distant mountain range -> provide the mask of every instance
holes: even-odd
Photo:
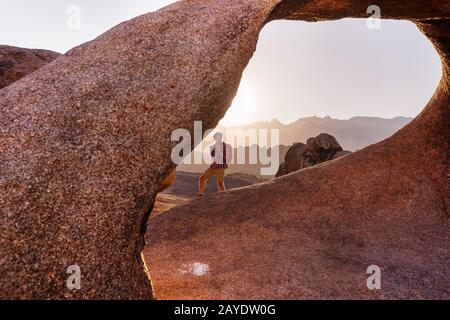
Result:
[[[304,142],[310,137],[314,137],[321,133],[327,133],[333,135],[345,150],[355,151],[382,140],[390,136],[411,121],[413,118],[405,117],[397,117],[390,119],[375,117],[355,117],[345,120],[334,119],[328,116],[323,118],[314,116],[314,117],[301,118],[296,121],[286,125],[277,120],[257,122],[248,125],[237,127],[219,127],[218,130],[225,130],[228,128],[238,128],[246,130],[250,128],[257,129],[280,129],[280,145],[291,145],[295,142]]]
[[[413,118],[402,117],[398,117],[391,119],[386,119],[374,117],[354,117],[347,120],[340,120],[329,117],[310,117],[306,118],[302,118],[292,123],[286,125],[277,120],[257,122],[248,125],[237,127],[218,127],[217,129],[224,132],[229,128],[234,129],[241,129],[245,130],[250,129],[279,129],[279,161],[282,162],[287,151],[292,144],[296,142],[301,142],[305,143],[308,138],[317,136],[321,133],[328,133],[335,137],[344,150],[354,151],[358,150],[387,138],[410,122]],[[228,174],[241,173],[253,176],[259,179],[268,179],[274,176],[262,176],[260,171],[261,167],[267,167],[267,165],[262,165],[258,159],[257,163],[249,164],[249,152],[254,149],[244,146],[234,146],[234,162],[227,171]],[[176,170],[180,172],[200,173],[210,166],[206,164],[180,164]],[[236,164],[236,157],[239,151],[244,152],[246,160],[246,164]],[[270,148],[266,151],[266,147],[262,147],[264,152],[272,153]],[[259,148],[255,144],[252,148]],[[193,154],[191,154],[191,161],[193,161]]]

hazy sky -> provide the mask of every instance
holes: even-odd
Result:
[[[431,96],[441,76],[440,62],[434,48],[411,22],[382,20],[381,30],[368,30],[365,20],[346,19],[333,22],[309,23],[298,21],[274,21],[263,29],[256,53],[244,73],[238,95],[221,123],[225,125],[249,123],[258,120],[270,120],[275,117],[286,123],[307,116],[329,116],[342,119],[361,115],[387,117],[404,116],[415,116],[424,106]],[[79,44],[94,38],[118,23],[144,13],[154,10],[176,1],[164,0],[0,0],[0,43],[31,48],[43,48],[63,52]],[[80,29],[69,28],[73,23],[73,4],[80,9]]]

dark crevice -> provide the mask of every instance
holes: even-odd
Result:
[[[149,218],[153,210],[156,197],[156,195],[152,200],[150,207],[149,205],[148,207],[144,213],[140,224],[140,228],[137,242],[135,252],[135,259],[139,261],[141,260],[141,253],[144,247],[147,243],[145,237],[147,229],[148,223]]]

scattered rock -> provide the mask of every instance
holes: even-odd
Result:
[[[306,144],[302,143],[296,143],[291,146],[285,155],[284,162],[281,163],[276,176],[277,177],[308,167],[313,166],[326,161],[337,158],[336,155],[339,153],[341,157],[343,151],[336,139],[332,136],[326,133],[322,133],[315,137],[312,137],[308,139]],[[350,151],[344,151],[348,153]]]
[[[318,164],[332,159],[335,153],[343,150],[342,148],[334,137],[328,134],[322,133],[316,137],[308,139],[306,144],[307,148],[306,157],[306,167]]]
[[[307,150],[307,146],[303,143],[295,143],[287,152],[284,159],[285,174],[295,171],[305,167],[305,155]]]

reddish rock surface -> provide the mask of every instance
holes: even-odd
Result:
[[[151,284],[141,257],[147,221],[155,198],[162,181],[174,167],[170,155],[175,142],[170,141],[172,131],[177,128],[188,128],[193,136],[194,120],[202,120],[205,128],[212,128],[225,113],[236,93],[242,73],[255,49],[259,32],[276,1],[244,0],[197,0],[178,2],[154,13],[146,14],[118,25],[96,39],[77,47],[23,79],[0,90],[0,206],[1,210],[0,239],[0,298],[83,298],[152,299]],[[66,287],[67,267],[78,264],[82,274],[82,290],[71,290]]]
[[[289,149],[284,157],[284,161],[280,164],[276,177],[277,177],[312,166],[337,158],[348,153],[349,152],[344,153],[341,146],[333,136],[325,133],[321,133],[318,136],[309,138],[306,143],[294,143]]]
[[[161,192],[165,190],[175,183],[177,179],[177,173],[176,169],[173,169],[167,177],[163,180],[159,189],[158,192]]]
[[[153,217],[160,214],[165,212],[175,207],[188,203],[191,199],[191,198],[183,196],[175,195],[171,194],[159,193],[156,198],[153,207],[151,215]]]
[[[195,200],[188,205],[171,210],[149,221],[148,245],[143,254],[152,266],[151,273],[156,297],[160,299],[257,299],[325,299],[364,299],[395,298],[450,299],[449,159],[450,113],[448,94],[449,84],[448,54],[450,41],[448,21],[435,20],[417,24],[433,42],[443,60],[443,78],[435,94],[422,113],[411,123],[387,140],[336,160],[327,162],[268,182]],[[394,1],[391,8],[383,8],[384,12],[392,17],[412,18],[416,16],[449,17],[449,4],[441,1],[441,13],[433,6],[421,6],[419,2],[398,3]],[[319,7],[311,11],[318,15],[311,15],[306,10],[295,13],[290,17],[309,20],[319,20],[342,16],[320,8],[324,2],[307,1],[304,9]],[[370,291],[366,285],[366,268],[374,264],[382,269],[382,289]],[[332,10],[340,5],[345,17],[361,4],[351,0],[352,7],[346,7],[347,2],[333,1]],[[201,275],[192,271],[199,265],[204,266]]]
[[[343,150],[344,151],[340,151],[336,152],[336,155],[335,153],[332,159],[336,159],[352,153],[351,151]]]
[[[52,51],[39,49],[28,49],[9,46],[4,45],[0,45],[0,89],[31,73],[57,58],[60,54]]]
[[[0,90],[0,218],[0,298],[62,299],[67,298],[112,298],[147,299],[153,296],[141,256],[148,217],[158,188],[172,169],[170,133],[176,128],[193,129],[194,120],[202,120],[205,128],[213,127],[224,114],[236,92],[242,72],[256,47],[259,32],[268,20],[286,17],[307,20],[320,20],[366,16],[367,1],[284,1],[277,8],[278,0],[194,0],[178,2],[157,12],[141,16],[119,25],[94,40],[78,47],[21,80]],[[448,163],[450,126],[448,102],[449,4],[446,0],[429,2],[392,0],[383,5],[383,17],[414,20],[433,42],[442,57],[444,76],[434,98],[416,119],[390,139],[351,155],[261,184],[203,198],[152,219],[148,237],[151,244],[145,251],[158,298],[254,297],[281,298],[449,297]],[[369,264],[378,264],[383,270],[383,291],[369,292],[365,286],[365,270]],[[79,264],[82,274],[81,290],[66,289],[67,266]]]

